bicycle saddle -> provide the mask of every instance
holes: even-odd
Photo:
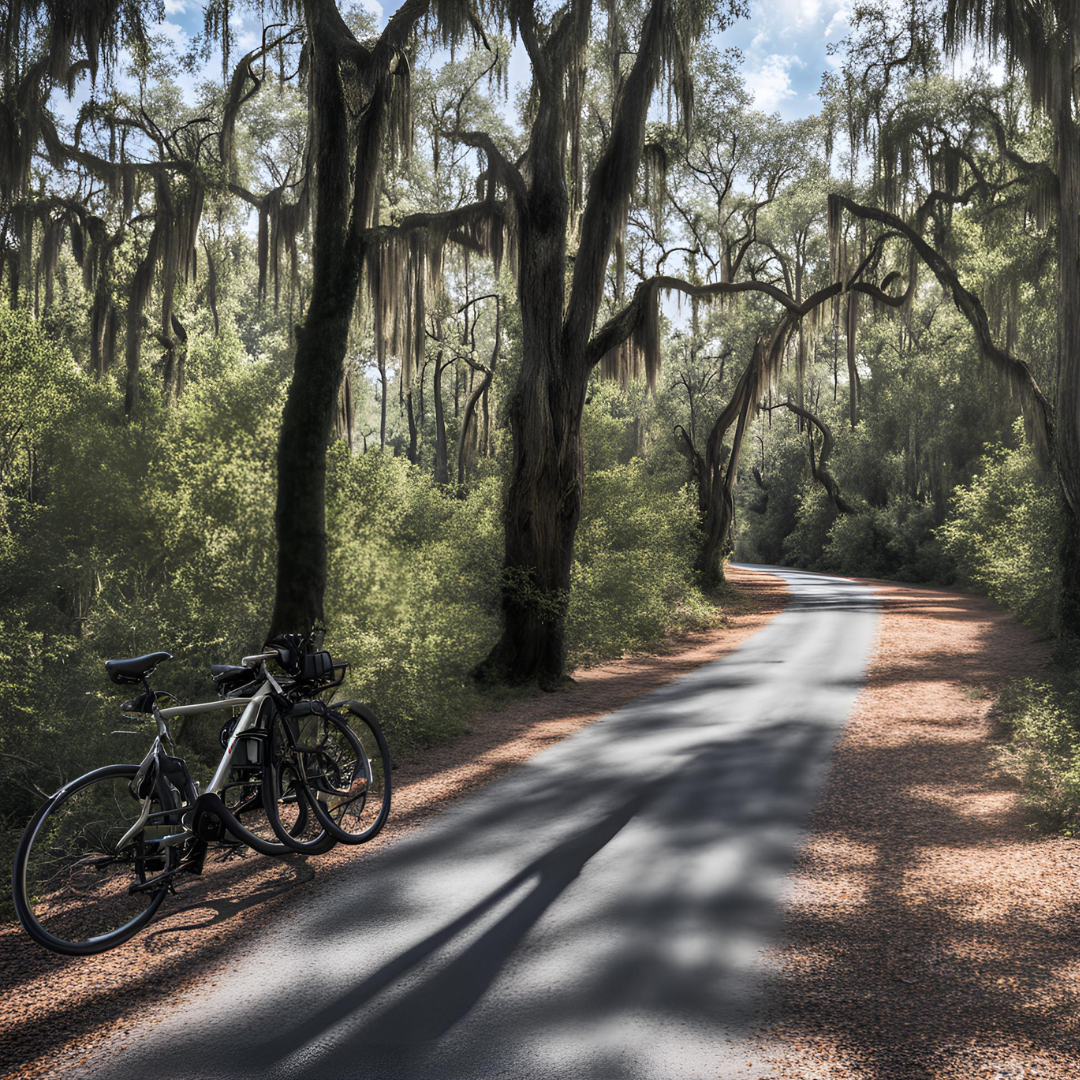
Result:
[[[107,661],[105,665],[106,671],[110,679],[116,684],[137,683],[150,674],[160,662],[173,659],[172,654],[165,652],[156,652],[142,656],[128,659],[116,659]]]

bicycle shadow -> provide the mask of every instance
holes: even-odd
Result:
[[[548,850],[454,920],[399,955],[317,1013],[262,1044],[257,1053],[258,1065],[268,1066],[289,1057],[299,1047],[309,1045],[340,1022],[345,1021],[469,929],[535,878],[537,883],[514,906],[445,966],[372,1017],[348,1038],[352,1047],[392,1050],[396,1057],[414,1047],[437,1040],[467,1014],[486,992],[521,941],[588,863],[641,811],[662,782],[657,779],[644,786],[591,827]]]
[[[207,882],[198,882],[199,891],[206,894],[178,908],[170,908],[158,923],[152,924],[153,928],[142,936],[141,942],[144,948],[152,950],[159,939],[184,932],[216,926],[252,908],[267,902],[313,880],[317,872],[300,856],[295,864],[288,867],[292,874],[291,878],[283,882],[279,880],[260,883],[251,891],[241,896],[222,896],[215,893],[219,884],[212,871]],[[180,923],[173,922],[179,916],[191,911],[208,911],[213,914],[208,918]]]

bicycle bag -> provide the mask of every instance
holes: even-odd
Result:
[[[304,683],[321,681],[333,676],[334,669],[330,653],[326,651],[321,651],[310,653],[305,653],[300,656],[300,672],[297,677],[299,681]]]
[[[281,665],[292,678],[301,684],[320,682],[334,678],[334,664],[328,651],[310,651],[310,640],[299,635],[287,634],[267,642],[267,647],[279,649]]]

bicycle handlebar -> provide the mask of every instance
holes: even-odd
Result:
[[[280,653],[277,649],[258,654],[243,657],[241,661],[242,666],[248,667],[252,667],[263,661],[271,659],[280,659]]]

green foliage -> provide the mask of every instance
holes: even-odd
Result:
[[[1023,783],[1025,804],[1034,812],[1037,823],[1044,829],[1061,832],[1068,836],[1080,836],[1080,688],[1075,671],[1060,670],[1052,681],[1021,680],[1009,687],[997,702],[1011,731],[1011,741],[998,754],[999,766]]]
[[[327,645],[352,664],[347,691],[373,705],[396,748],[436,741],[456,731],[478,701],[469,673],[494,643],[498,632],[499,588],[502,548],[499,482],[487,479],[460,500],[438,487],[430,476],[403,459],[378,450],[351,457],[342,443],[331,450],[328,513],[330,542],[327,614],[332,633]]]
[[[820,563],[821,568],[841,573],[914,582],[948,583],[951,568],[934,533],[933,508],[908,497],[902,496],[892,500],[886,508],[869,508],[859,514],[838,516],[829,532]]]
[[[1057,495],[1048,476],[1039,467],[1030,449],[1023,444],[1017,449],[996,446],[983,457],[979,472],[969,484],[956,489],[952,513],[939,532],[945,550],[955,559],[961,580],[983,591],[1030,623],[1047,627],[1053,619],[1059,587],[1060,571],[1056,555],[1061,543],[1061,519]]]
[[[589,475],[582,519],[577,538],[567,629],[571,659],[575,663],[590,663],[645,647],[667,632],[714,624],[721,613],[696,587],[691,569],[698,541],[697,511],[688,488],[674,493],[658,484],[641,458]]]

